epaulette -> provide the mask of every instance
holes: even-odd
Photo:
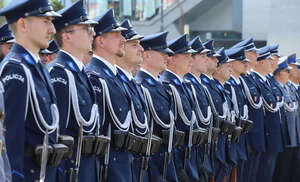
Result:
[[[185,78],[183,79],[184,83],[190,84],[191,82],[191,80]]]
[[[210,83],[208,79],[205,77],[204,76],[201,80],[206,83],[209,84]]]
[[[55,63],[55,65],[53,65],[61,68],[65,68],[65,65],[63,65],[59,63]]]
[[[22,61],[22,57],[18,54],[11,53],[11,55],[8,59],[8,63],[9,62],[17,64],[20,64]]]
[[[236,86],[236,84],[234,80],[233,79],[229,79],[229,82],[234,86]]]

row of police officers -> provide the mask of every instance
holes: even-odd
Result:
[[[5,16],[8,23],[0,28],[0,55],[2,60],[0,66],[1,89],[0,101],[4,101],[1,107],[4,117],[1,141],[0,164],[1,181],[94,182],[113,181],[124,182],[177,181],[256,182],[298,181],[300,177],[297,170],[300,166],[300,122],[298,108],[300,96],[298,85],[300,80],[299,63],[294,55],[280,57],[277,45],[267,46],[257,49],[251,37],[228,49],[222,48],[215,51],[213,39],[202,44],[199,35],[189,42],[186,34],[167,42],[167,31],[145,36],[138,35],[128,20],[118,23],[114,16],[113,9],[109,9],[92,20],[88,18],[83,0],[79,0],[58,12],[54,12],[47,0],[14,0],[0,11],[0,16]],[[54,36],[54,41],[48,42]]]

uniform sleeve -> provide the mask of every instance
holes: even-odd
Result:
[[[70,101],[69,94],[69,85],[68,78],[66,73],[63,68],[58,68],[54,67],[51,71],[50,73],[51,81],[52,84],[56,95],[57,100],[57,104],[59,112],[59,133],[62,134],[66,134],[65,132],[68,120],[69,114]]]
[[[24,150],[25,126],[25,122],[27,99],[28,92],[27,89],[28,88],[27,81],[24,70],[20,65],[12,64],[8,63],[5,67],[1,75],[1,80],[3,81],[5,92],[4,91],[5,113],[5,117],[4,124],[6,128],[6,132],[5,136],[7,152],[10,163],[11,164],[12,176],[13,181],[24,181]]]

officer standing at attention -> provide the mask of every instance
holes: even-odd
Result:
[[[52,23],[52,17],[58,17],[62,16],[53,11],[47,0],[34,1],[32,0],[17,0],[12,2],[0,10],[0,16],[5,16],[7,22],[14,35],[16,40],[10,52],[1,63],[0,76],[4,86],[4,91],[5,115],[4,126],[6,130],[5,138],[7,151],[11,167],[12,180],[15,182],[20,181],[56,181],[56,166],[47,161],[47,156],[51,157],[50,150],[54,150],[52,144],[56,143],[55,131],[58,125],[59,119],[59,115],[56,103],[56,97],[47,71],[38,58],[38,51],[42,48],[47,48],[51,35],[55,34],[55,29]]]
[[[62,167],[66,179],[72,181],[71,179],[80,181],[89,181],[93,182],[97,180],[99,170],[96,166],[96,158],[93,152],[89,151],[89,137],[91,138],[98,133],[99,126],[97,126],[99,117],[98,111],[98,107],[96,103],[95,94],[86,74],[84,71],[84,66],[82,62],[84,55],[90,51],[94,34],[93,28],[90,26],[98,23],[87,18],[87,13],[84,7],[83,0],[79,0],[73,4],[59,11],[59,12],[64,18],[53,20],[57,31],[54,38],[60,49],[55,60],[48,65],[48,69],[50,73],[52,82],[58,99],[58,108],[60,113],[59,134],[70,136],[74,138],[75,144],[73,151],[69,159],[67,159]]]
[[[102,113],[104,119],[103,124],[102,133],[112,138],[112,140],[109,151],[102,162],[101,167],[105,170],[101,170],[104,180],[113,182],[115,181],[124,182],[133,181],[131,168],[132,162],[132,154],[127,150],[128,145],[124,141],[130,130],[132,120],[131,107],[131,100],[124,86],[117,76],[117,70],[115,67],[118,57],[123,57],[125,53],[124,46],[126,41],[120,32],[127,29],[120,26],[116,20],[114,14],[113,9],[109,9],[94,19],[99,24],[95,26],[95,34],[93,42],[93,48],[94,54],[91,59],[90,63],[86,66],[86,71],[91,81],[97,96],[97,101],[99,105],[99,113]]]
[[[153,134],[162,138],[166,137],[167,143],[163,143],[156,154],[149,160],[149,171],[150,181],[164,181],[177,182],[178,180],[176,173],[174,162],[174,151],[173,145],[176,141],[172,140],[176,137],[168,137],[172,132],[175,136],[175,129],[172,129],[174,124],[174,102],[173,95],[170,94],[158,79],[159,73],[163,72],[167,67],[168,55],[173,54],[173,51],[168,48],[166,40],[168,32],[161,32],[156,34],[145,36],[140,42],[140,43],[144,49],[143,56],[143,61],[141,65],[141,69],[137,72],[135,79],[137,83],[142,85],[146,97],[153,122]]]
[[[194,110],[194,103],[191,91],[187,87],[187,82],[183,81],[183,76],[190,71],[192,57],[192,53],[197,52],[188,45],[187,35],[185,34],[169,42],[168,43],[168,47],[175,53],[169,58],[168,65],[168,69],[163,72],[160,78],[161,82],[167,87],[174,97],[175,101],[176,109],[175,116],[177,116],[175,123],[176,129],[185,133],[185,140],[183,145],[175,147],[175,165],[179,181],[188,181],[199,180],[196,157],[196,148],[192,145],[193,130],[196,129],[196,116]]]
[[[211,125],[212,113],[210,105],[204,89],[200,79],[200,74],[206,72],[206,65],[208,60],[206,54],[209,50],[204,47],[200,39],[200,36],[196,36],[193,40],[189,42],[189,44],[193,50],[197,51],[192,54],[191,69],[189,73],[185,74],[183,78],[186,80],[189,80],[193,88],[190,87],[191,91],[193,95],[193,99],[195,100],[195,110],[197,118],[197,128],[203,130],[201,131],[207,134]],[[212,172],[210,161],[210,145],[206,140],[204,144],[201,143],[195,144],[199,146],[197,149],[197,161],[199,176],[200,180],[208,181],[208,174]]]
[[[4,59],[4,58],[9,52],[12,46],[14,41],[15,41],[13,34],[10,29],[9,30],[8,24],[5,24],[0,27],[0,61]]]
[[[300,117],[299,106],[300,100],[299,89],[300,73],[300,69],[299,71],[300,64],[298,60],[296,58],[296,54],[291,54],[293,55],[288,56],[287,60],[288,62],[288,66],[292,68],[290,71],[289,76],[289,80],[286,84],[285,86],[286,90],[289,90],[293,102],[298,102],[298,108],[297,113],[298,117],[296,123],[296,127],[295,125],[296,131],[297,142],[298,146],[294,149],[294,154],[293,158],[291,176],[292,176],[291,181],[294,182],[298,181],[300,177],[298,170],[297,170],[300,166],[300,158],[299,154],[300,150]]]
[[[243,92],[242,86],[240,82],[240,76],[246,74],[247,69],[247,65],[249,61],[245,55],[245,47],[239,48],[232,48],[225,51],[225,52],[229,58],[229,62],[232,71],[230,79],[226,83],[225,88],[229,93],[231,99],[233,103],[233,107],[236,114],[236,122],[238,126],[243,127],[243,121],[248,119],[248,108],[245,95]],[[245,163],[247,159],[247,154],[246,133],[244,132],[240,135],[237,147],[237,161],[238,159],[237,168],[237,182],[243,182],[245,179],[245,175],[248,171],[245,171]]]
[[[130,131],[136,136],[133,137],[140,138],[145,137],[149,133],[149,129],[148,124],[150,120],[149,111],[148,113],[147,104],[143,95],[142,89],[140,87],[133,78],[132,72],[138,64],[141,64],[142,60],[143,47],[140,44],[140,40],[144,37],[138,34],[134,30],[128,19],[125,19],[120,25],[128,30],[121,31],[122,36],[126,39],[125,46],[125,55],[118,58],[116,64],[117,72],[117,76],[123,84],[131,99],[132,123]],[[133,181],[139,181],[139,174],[141,167],[142,160],[142,156],[146,157],[144,153],[139,153],[139,151],[132,151],[134,158],[132,166],[133,177]],[[149,181],[149,178],[145,170],[144,172],[142,181]],[[135,145],[142,145],[140,142]],[[141,139],[136,141],[142,141]],[[133,147],[137,149],[137,146]]]
[[[261,95],[259,91],[259,88],[254,79],[251,73],[256,66],[257,62],[257,56],[258,58],[257,49],[253,41],[253,38],[249,38],[240,42],[231,48],[245,47],[245,54],[247,58],[250,62],[247,63],[248,65],[247,73],[240,76],[241,83],[243,87],[243,90],[247,99],[248,110],[248,114],[249,120],[253,121],[253,124],[252,128],[246,136],[247,141],[247,145],[248,159],[245,163],[245,169],[246,173],[244,173],[244,178],[245,182],[256,182],[256,176],[260,161],[261,152],[265,152],[265,148],[264,123],[264,118],[263,103]]]
[[[265,125],[266,151],[262,153],[260,161],[265,161],[260,163],[258,171],[256,178],[256,181],[260,182],[261,181],[268,182],[272,182],[272,177],[274,173],[275,166],[278,153],[283,151],[283,147],[280,122],[281,122],[281,119],[279,111],[279,102],[282,101],[280,97],[279,98],[274,95],[270,84],[266,77],[268,73],[270,73],[272,69],[271,65],[272,63],[272,59],[269,47],[267,45],[266,47],[259,49],[258,52],[259,55],[257,59],[257,64],[254,71],[251,74],[259,88],[262,95],[264,108],[264,121]]]
[[[289,79],[289,73],[291,69],[288,65],[287,60],[287,56],[279,58],[278,67],[274,72],[274,76],[275,80],[272,87],[276,87],[279,90],[283,97],[284,101],[280,109],[282,121],[281,126],[283,138],[283,143],[285,148],[283,152],[279,153],[279,155],[277,159],[275,173],[274,172],[273,182],[280,181],[292,181],[293,165],[294,161],[298,154],[295,155],[297,145],[298,147],[296,122],[298,121],[298,113],[297,115],[298,107],[298,103],[296,97],[293,102],[292,96],[293,97],[292,93],[287,86],[285,86]]]
[[[213,122],[214,120],[213,126],[216,128],[220,128],[221,123],[217,120],[224,120],[227,115],[227,104],[223,96],[219,90],[216,86],[216,82],[214,81],[213,76],[216,70],[218,65],[218,61],[217,57],[221,55],[215,51],[214,44],[214,40],[210,40],[204,43],[205,48],[211,50],[207,54],[208,58],[209,58],[207,66],[207,72],[203,74],[202,73],[200,77],[202,82],[207,89],[211,99],[210,103],[212,108],[213,107],[217,108],[213,114]],[[226,146],[227,134],[223,133],[220,133],[216,139],[213,143],[212,151],[212,159],[213,173],[211,177],[216,181],[222,181],[225,175],[227,166],[226,157]]]

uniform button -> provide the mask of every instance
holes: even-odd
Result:
[[[266,136],[269,136],[271,134],[267,133],[266,132]]]
[[[71,160],[72,165],[74,162],[74,160]]]
[[[86,104],[86,101],[84,100],[81,101],[83,102],[81,103]]]
[[[114,157],[113,160],[116,161],[116,157]]]
[[[46,102],[46,98],[44,97],[42,98],[44,102]]]
[[[119,108],[119,111],[122,112],[122,108]]]
[[[34,174],[32,173],[36,172],[32,169],[30,171],[30,173]]]

